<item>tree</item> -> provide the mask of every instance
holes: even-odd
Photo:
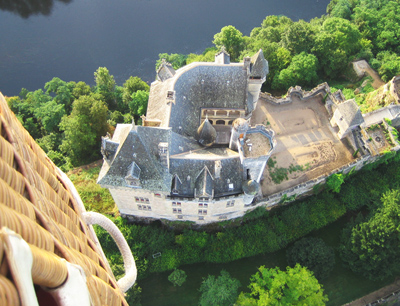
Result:
[[[114,91],[116,83],[113,75],[111,75],[106,67],[99,67],[96,72],[94,72],[95,79],[96,85],[96,92],[102,95],[108,107],[108,108],[113,109],[116,107],[116,103],[114,95]]]
[[[189,64],[193,62],[214,62],[215,60],[215,54],[219,53],[218,52],[218,50],[214,47],[210,47],[212,48],[206,48],[204,52],[203,53],[199,55],[191,53],[188,56],[186,60],[186,64]]]
[[[221,306],[228,306],[234,303],[238,295],[237,291],[240,286],[240,282],[236,279],[231,277],[228,271],[222,270],[220,274],[216,279],[214,275],[210,275],[206,278],[204,278],[200,288],[200,292],[202,293],[199,303],[199,305],[204,306],[212,306],[216,305]]]
[[[344,71],[352,57],[358,53],[363,47],[361,34],[356,26],[352,24],[348,20],[335,17],[325,20],[320,30],[316,36],[314,48],[312,50],[316,55],[326,76],[333,78],[337,77]]]
[[[123,85],[123,93],[122,98],[123,102],[125,105],[129,105],[132,100],[132,94],[140,90],[143,91],[149,92],[150,88],[148,84],[138,77],[133,77],[131,76]]]
[[[164,58],[166,62],[170,63],[175,70],[176,70],[182,67],[186,64],[187,55],[181,54],[175,54],[161,53],[159,54],[159,58],[156,62],[156,71],[157,71],[162,62],[162,61]]]
[[[94,158],[99,156],[100,148],[99,144],[101,136],[105,135],[109,128],[107,121],[108,110],[106,104],[99,99],[101,96],[94,94],[90,96],[82,96],[77,100],[74,101],[71,114],[62,118],[60,125],[60,130],[64,132],[64,138],[60,147],[60,151],[70,158],[72,165],[77,166],[92,160]]]
[[[308,23],[303,20],[300,20],[291,24],[282,35],[282,42],[284,47],[289,50],[293,54],[298,54],[302,52],[308,52],[312,49],[314,42],[314,38],[315,34],[312,25]]]
[[[326,181],[326,184],[329,189],[330,190],[336,193],[339,193],[341,188],[341,186],[344,182],[344,175],[340,173],[335,173],[328,177]]]
[[[258,272],[250,277],[251,282],[249,286],[251,293],[241,293],[235,305],[250,305],[254,306],[273,305],[324,305],[328,300],[327,296],[323,294],[323,289],[311,272],[298,264],[293,268],[287,267],[286,271],[281,271],[278,267],[269,269],[261,266]]]
[[[214,35],[213,44],[220,50],[223,46],[230,55],[232,61],[238,61],[240,53],[244,48],[244,41],[243,34],[233,26],[229,25],[222,28],[220,32]]]
[[[149,97],[149,92],[141,90],[139,90],[131,94],[131,100],[129,103],[129,107],[131,115],[135,116],[137,118],[146,113],[147,105]]]
[[[311,237],[303,238],[295,243],[291,248],[286,251],[287,260],[289,265],[293,267],[298,263],[312,271],[317,279],[321,280],[327,277],[333,269],[335,264],[335,256],[333,248],[326,245],[322,239]]]
[[[176,285],[181,286],[186,280],[187,276],[185,272],[185,271],[179,269],[175,269],[168,277],[168,279],[175,287]]]
[[[280,71],[280,73],[276,74],[273,81],[272,87],[278,89],[286,89],[292,86],[298,85],[303,86],[314,86],[318,79],[317,73],[318,61],[315,55],[303,52],[299,54],[294,56],[290,64],[287,68]]]
[[[54,77],[51,81],[47,82],[44,87],[46,89],[46,93],[48,94],[52,93],[56,94],[54,99],[57,104],[63,104],[66,112],[70,113],[72,107],[72,103],[74,99],[72,93],[75,86],[75,82],[66,82],[57,77]]]
[[[382,205],[372,217],[366,221],[359,223],[352,227],[343,229],[340,249],[341,257],[349,266],[354,271],[372,280],[379,279],[383,279],[400,271],[400,263],[397,256],[400,252],[400,190],[394,190],[386,193],[381,197]]]

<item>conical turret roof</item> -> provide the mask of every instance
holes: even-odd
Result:
[[[199,127],[196,134],[196,138],[199,143],[204,146],[208,147],[212,145],[213,145],[216,140],[216,131],[215,129],[209,121],[207,117]]]

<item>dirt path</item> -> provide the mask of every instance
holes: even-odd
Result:
[[[362,60],[353,63],[355,71],[359,75],[365,72],[373,78],[373,83],[370,85],[372,85],[374,89],[378,89],[380,87],[385,84],[379,76],[377,72],[370,67],[368,63],[364,60]]]

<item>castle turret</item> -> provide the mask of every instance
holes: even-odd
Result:
[[[215,129],[209,121],[207,117],[199,127],[196,134],[196,139],[202,146],[206,146],[207,147],[211,146],[215,143],[217,134]]]
[[[236,118],[232,124],[231,138],[230,139],[229,147],[231,150],[238,151],[238,142],[239,138],[244,138],[246,133],[249,128],[249,124],[248,124],[247,120],[246,120],[242,118]]]
[[[268,62],[264,57],[262,50],[260,49],[250,60],[250,68],[249,73],[250,71],[248,86],[248,91],[251,95],[253,100],[253,109],[255,109],[259,96],[262,84],[264,83],[269,72]],[[248,59],[244,58],[245,66]]]
[[[259,183],[253,180],[248,180],[243,182],[242,187],[244,195],[244,199],[243,200],[245,205],[251,204],[255,196],[258,194],[260,187]]]

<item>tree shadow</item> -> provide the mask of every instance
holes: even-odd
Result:
[[[18,15],[23,18],[28,18],[32,15],[43,15],[48,16],[51,14],[55,1],[61,2],[65,4],[69,4],[73,0],[0,0],[0,10],[7,11],[11,12]]]

